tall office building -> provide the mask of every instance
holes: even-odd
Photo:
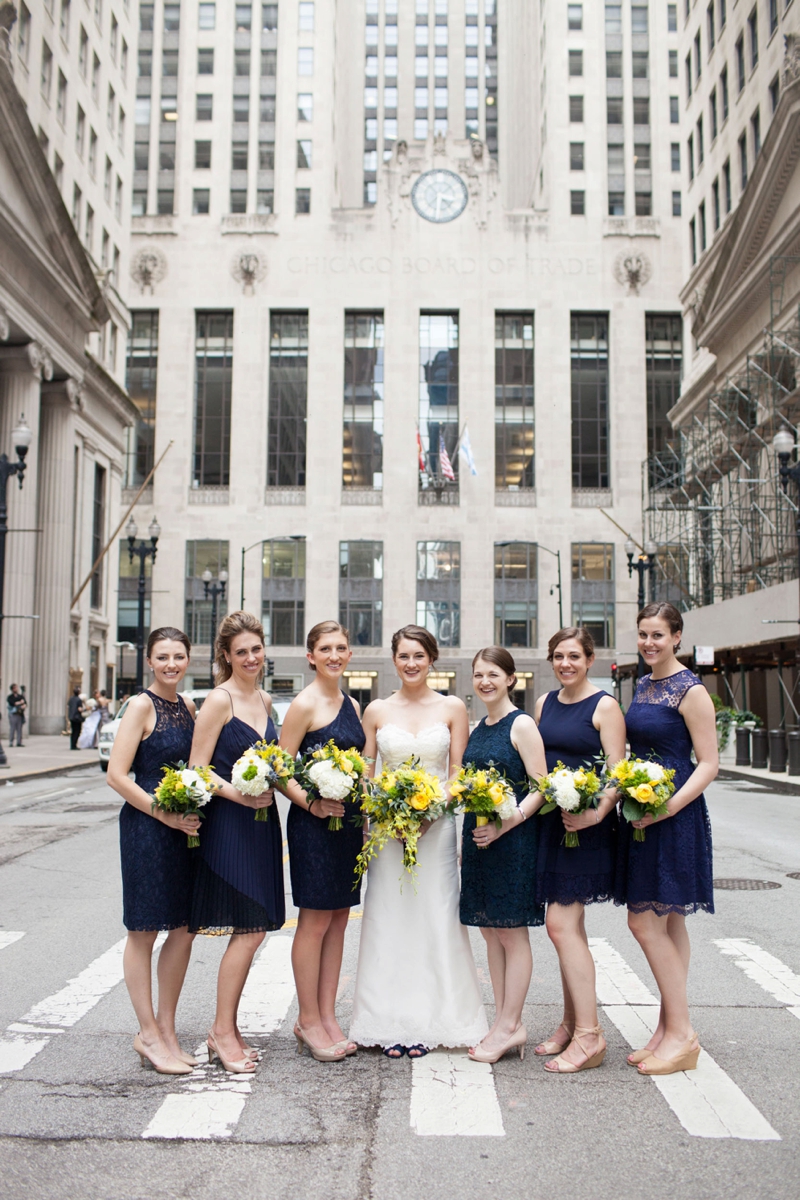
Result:
[[[163,529],[152,585],[152,622],[184,623],[199,647],[193,660],[195,683],[204,683],[213,602],[207,584],[227,572],[226,609],[243,604],[265,618],[276,687],[295,688],[304,680],[304,631],[321,618],[342,616],[353,636],[350,688],[365,700],[394,686],[388,640],[396,627],[419,620],[440,637],[436,685],[467,696],[474,650],[496,640],[513,649],[527,689],[547,687],[546,642],[561,618],[590,626],[607,661],[614,654],[620,628],[631,628],[636,599],[622,546],[627,532],[642,541],[641,464],[679,393],[682,361],[680,176],[671,143],[679,144],[678,21],[672,3],[536,4],[529,0],[286,0],[265,3],[153,3],[139,4],[128,385],[141,416],[127,456],[127,496],[166,451],[137,519],[157,513]],[[132,617],[123,582],[119,637],[130,639]]]

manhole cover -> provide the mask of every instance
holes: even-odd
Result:
[[[769,890],[780,888],[782,884],[772,881],[755,879],[739,878],[720,878],[713,880],[713,887],[718,890]]]
[[[796,880],[800,880],[800,872],[794,872],[790,873],[787,873],[787,877]]]

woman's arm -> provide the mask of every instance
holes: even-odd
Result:
[[[195,833],[201,823],[196,813],[186,814],[169,813],[152,808],[153,798],[129,776],[135,755],[141,741],[150,735],[155,727],[156,717],[152,700],[142,694],[131,700],[123,717],[113,743],[107,774],[107,782],[126,801],[140,811],[168,826],[188,834]]]
[[[610,696],[605,696],[597,703],[593,723],[599,733],[603,752],[609,763],[614,765],[625,757],[626,747],[626,733],[623,713],[618,703]],[[562,810],[562,819],[565,829],[571,832],[590,827],[604,820],[618,802],[619,794],[615,786],[610,785],[599,795],[597,807],[590,808],[581,813],[570,813]]]
[[[469,719],[465,705],[460,699],[453,697],[447,702],[450,709],[448,716],[448,725],[450,732],[449,770],[448,778],[452,779],[463,763],[463,759],[469,738]]]
[[[511,741],[521,757],[528,777],[535,779],[546,773],[544,745],[535,722],[528,714],[522,714],[512,723]],[[524,821],[534,816],[546,799],[539,792],[529,792],[518,804],[515,812],[508,818],[503,820],[499,827],[493,820],[484,826],[476,827],[473,832],[473,838],[478,846],[484,847],[505,834],[522,825]]]
[[[715,711],[709,695],[702,685],[696,685],[689,689],[679,707],[679,712],[683,717],[691,738],[696,760],[696,767],[682,787],[677,790],[667,802],[668,816],[674,816],[703,793],[705,789],[717,776],[719,765]],[[649,815],[631,823],[636,827],[645,828],[656,820],[666,820]]]
[[[190,761],[193,766],[211,766],[213,754],[222,730],[228,719],[231,712],[230,696],[225,689],[217,688],[210,692],[197,717],[191,751]],[[219,794],[227,799],[249,808],[257,809],[269,806],[273,801],[273,792],[271,788],[265,791],[259,796],[246,796],[241,793],[229,782],[224,780],[212,770],[211,774]]]
[[[303,740],[313,726],[315,711],[313,698],[306,694],[302,693],[292,701],[281,728],[280,745],[295,757]],[[291,802],[308,811],[320,819],[332,816],[343,817],[346,810],[340,801],[311,796],[294,780],[290,780],[282,790]]]

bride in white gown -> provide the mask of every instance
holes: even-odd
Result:
[[[459,921],[459,879],[455,820],[445,816],[432,824],[419,840],[416,888],[403,869],[401,845],[392,839],[370,864],[363,915],[350,1038],[362,1045],[381,1045],[390,1057],[419,1057],[438,1044],[451,1047],[477,1045],[488,1029],[467,930]],[[445,783],[462,758],[468,737],[467,711],[460,699],[440,695],[427,687],[427,674],[439,652],[433,635],[417,626],[406,626],[392,638],[393,659],[403,687],[387,700],[372,702],[362,720],[367,738],[364,753],[392,769],[413,755]]]

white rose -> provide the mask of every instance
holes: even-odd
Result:
[[[647,764],[648,775],[651,781],[655,783],[663,782],[664,776],[664,768],[657,764],[652,762]]]
[[[556,772],[553,778],[553,784],[557,806],[563,810],[573,811],[580,806],[580,796],[572,781],[572,773],[566,770]]]
[[[311,765],[308,771],[309,778],[313,781],[314,787],[321,796],[328,799],[342,800],[350,794],[354,780],[328,760],[323,760]]]

